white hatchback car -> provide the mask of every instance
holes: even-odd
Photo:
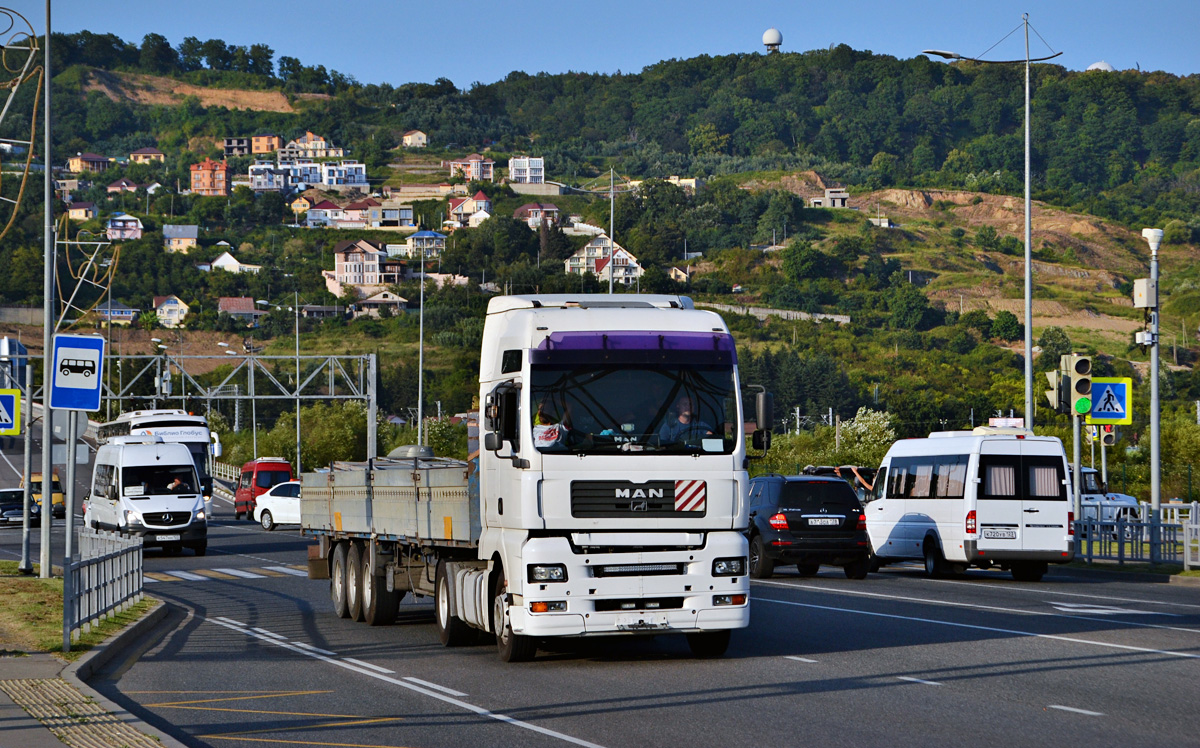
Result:
[[[276,485],[257,498],[253,516],[265,530],[270,531],[280,524],[298,524],[300,520],[300,481],[287,481]]]

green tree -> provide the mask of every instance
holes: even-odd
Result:
[[[991,331],[992,336],[1007,341],[1013,341],[1024,337],[1024,327],[1013,313],[1003,310],[998,312],[995,319],[992,324]]]
[[[1052,326],[1045,329],[1036,343],[1041,349],[1041,353],[1036,363],[1036,368],[1040,371],[1050,371],[1058,368],[1060,357],[1072,352],[1072,344],[1070,338],[1061,327]]]

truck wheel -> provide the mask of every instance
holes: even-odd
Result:
[[[1011,573],[1014,580],[1022,582],[1036,582],[1040,581],[1046,572],[1048,566],[1046,562],[1014,562],[1011,569]]]
[[[346,599],[349,618],[355,621],[363,621],[363,565],[361,548],[358,542],[351,542],[346,563]]]
[[[264,509],[260,515],[260,523],[263,529],[267,531],[271,531],[276,527],[270,511]]]
[[[755,535],[750,542],[749,549],[749,572],[750,576],[756,579],[766,579],[772,576],[774,569],[774,561],[766,557],[761,536]]]
[[[370,567],[369,556],[365,552],[363,568],[363,612],[365,622],[371,626],[387,625],[394,622],[397,614],[400,600],[403,595],[403,591],[387,591],[385,578],[376,574],[376,570]]]
[[[724,655],[730,642],[731,630],[727,630],[690,633],[686,634],[687,642],[694,656],[698,658],[717,658]]]
[[[502,572],[497,580],[494,595],[493,621],[496,633],[496,640],[499,657],[504,662],[508,663],[529,661],[534,658],[536,651],[536,641],[531,637],[515,634],[512,630],[508,616],[507,585]]]
[[[332,556],[330,579],[330,590],[335,614],[341,618],[349,618],[349,609],[347,603],[347,582],[346,578],[347,562],[347,543],[339,542],[335,544]]]
[[[474,643],[475,637],[474,633],[470,627],[460,619],[451,614],[450,585],[448,580],[445,561],[439,561],[436,571],[435,582],[435,615],[440,641],[445,647],[455,647],[468,645]]]

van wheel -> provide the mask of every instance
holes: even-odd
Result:
[[[335,545],[332,556],[330,579],[330,590],[335,614],[342,619],[350,617],[347,602],[347,588],[346,571],[348,554],[346,542],[340,542]]]
[[[350,544],[346,562],[346,599],[349,618],[355,621],[363,621],[363,572],[362,551],[359,543],[355,542]]]
[[[176,544],[170,544],[172,545],[165,546],[164,550],[168,555],[175,556],[181,555],[183,549],[182,545]]]
[[[946,573],[945,562],[937,542],[932,539],[926,539],[924,549],[924,558],[925,572],[928,577],[936,579],[942,578]]]
[[[447,647],[455,647],[473,644],[475,639],[474,633],[467,624],[457,617],[451,614],[450,585],[447,575],[446,561],[438,561],[435,577],[435,616],[440,642]]]
[[[241,520],[244,514],[243,512],[239,511],[235,511],[235,520]]]
[[[532,660],[536,653],[536,642],[532,637],[515,634],[512,630],[508,616],[507,585],[502,570],[496,581],[494,593],[494,603],[493,620],[496,632],[496,639],[498,654],[501,660],[506,663],[521,662]]]
[[[756,579],[767,579],[771,577],[775,566],[774,561],[766,557],[761,536],[756,535],[750,540],[749,551],[749,572],[750,576]]]
[[[1014,562],[1011,569],[1011,573],[1014,580],[1022,582],[1036,582],[1040,581],[1049,568],[1046,562]]]
[[[192,546],[192,549],[196,557],[202,557],[206,555],[207,548],[206,543],[204,543]]]

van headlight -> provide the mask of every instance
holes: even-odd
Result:
[[[205,520],[205,513],[203,509],[202,509],[195,512],[195,520]]]
[[[133,510],[124,510],[124,516],[125,524],[141,523],[141,517],[139,513]]]

